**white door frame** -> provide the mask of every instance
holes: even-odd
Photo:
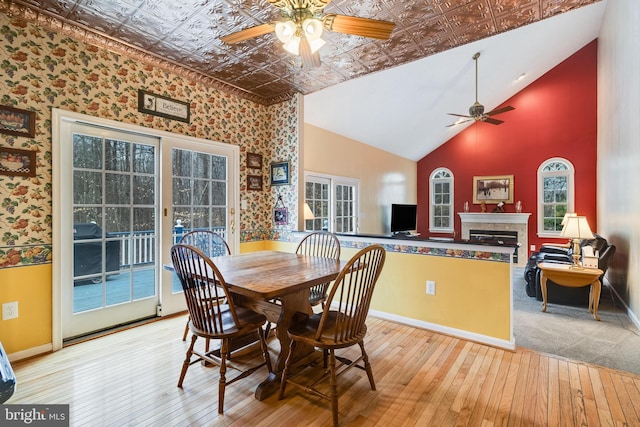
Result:
[[[63,166],[64,159],[60,150],[61,123],[65,121],[96,125],[123,131],[128,131],[159,138],[161,150],[163,139],[168,139],[203,144],[215,145],[230,152],[233,160],[234,168],[229,171],[230,182],[229,195],[229,205],[234,213],[228,218],[236,224],[236,232],[228,236],[234,247],[238,248],[240,243],[239,222],[240,189],[239,180],[239,153],[241,149],[237,146],[168,132],[102,118],[95,117],[56,108],[52,108],[52,191],[54,196],[52,200],[53,227],[52,232],[53,236],[52,247],[54,256],[52,266],[52,347],[55,352],[63,347],[62,318],[62,280],[62,259],[68,259],[72,256],[62,244],[63,236],[72,236],[72,231],[68,223],[55,221],[61,214],[62,206],[71,204],[72,192],[61,187],[61,177],[59,171]],[[159,197],[160,215],[164,218],[164,208],[170,210],[171,201],[163,200],[161,190]],[[160,275],[160,287],[163,287],[163,281],[168,275],[163,271]],[[164,241],[163,230],[161,226],[159,237],[160,241]],[[163,183],[162,174],[160,180],[160,188],[170,184]],[[164,259],[163,253],[159,259]],[[162,291],[159,296],[162,300]]]

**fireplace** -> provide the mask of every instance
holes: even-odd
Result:
[[[486,241],[497,242],[500,244],[511,245],[515,245],[513,257],[513,263],[518,264],[518,231],[485,230],[474,230],[469,230],[469,240]]]
[[[464,239],[470,239],[470,230],[480,231],[486,234],[490,233],[496,235],[505,232],[513,233],[517,235],[516,242],[520,245],[516,248],[517,255],[514,259],[514,265],[525,267],[528,257],[528,221],[531,213],[499,213],[466,212],[457,214],[461,217],[461,237]],[[505,235],[501,234],[503,241]]]

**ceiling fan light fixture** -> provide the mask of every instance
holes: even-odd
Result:
[[[277,38],[284,44],[287,44],[295,35],[297,29],[296,24],[291,21],[282,21],[275,24],[275,30]]]
[[[283,46],[286,51],[294,55],[299,55],[301,39],[299,37],[295,36],[289,39],[286,43],[283,43]]]
[[[308,18],[302,23],[302,27],[304,31],[305,36],[310,42],[320,38],[322,34],[323,30],[323,25],[321,21],[317,19],[313,18]]]

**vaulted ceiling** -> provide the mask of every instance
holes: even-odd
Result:
[[[601,0],[430,0],[410,1],[388,0],[334,0],[327,5],[323,12],[392,21],[396,24],[391,37],[384,41],[327,31],[322,36],[328,42],[320,51],[321,65],[317,68],[302,67],[300,59],[286,52],[273,32],[231,45],[221,42],[220,37],[240,30],[281,19],[279,10],[266,0],[64,0],[0,0],[0,11],[13,16],[20,16],[75,37],[171,70],[259,103],[268,105],[283,101],[298,93],[305,95],[314,94],[367,75],[374,77],[384,74],[375,72],[393,69],[463,47],[524,26],[577,10]],[[467,72],[472,65],[471,54],[465,53],[464,66],[456,64],[452,72],[460,74],[463,67]],[[421,149],[415,152],[396,153],[409,158],[417,158],[429,149]],[[465,100],[456,110],[464,113],[471,100]],[[347,135],[366,143],[371,143],[355,135]],[[309,97],[309,108],[313,109],[313,97]]]

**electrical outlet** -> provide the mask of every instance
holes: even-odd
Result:
[[[435,281],[426,280],[426,293],[429,295],[435,295]]]
[[[530,251],[532,251],[532,252],[536,250],[536,246],[534,245],[530,245]]]
[[[18,301],[13,301],[15,302],[11,302],[3,303],[2,308],[2,319],[4,320],[8,320],[13,319],[18,317]]]

